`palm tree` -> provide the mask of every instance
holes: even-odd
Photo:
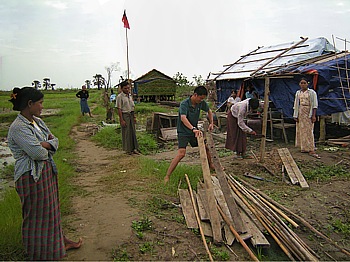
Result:
[[[44,78],[43,81],[43,86],[45,89],[46,91],[50,85],[50,78]]]
[[[89,80],[85,80],[85,82],[87,89],[90,89],[91,81]]]
[[[32,83],[32,87],[33,85],[35,89],[39,89],[41,86],[40,81],[38,80],[34,80]]]
[[[104,84],[105,86],[105,80],[101,74],[96,74],[94,77],[94,85],[97,85],[99,91],[101,89]]]

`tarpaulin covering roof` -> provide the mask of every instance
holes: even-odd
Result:
[[[299,48],[293,50],[294,56],[286,56],[291,50],[285,53],[288,48],[286,44],[271,47],[262,54],[266,59],[260,57],[259,61],[253,61],[250,55],[242,56],[242,59],[226,68],[227,70],[213,78],[216,82],[218,102],[222,103],[228,98],[232,90],[236,90],[240,89],[244,80],[249,80],[261,97],[264,93],[264,76],[270,76],[270,99],[277,108],[282,108],[285,116],[292,117],[293,113],[293,104],[295,92],[300,89],[298,82],[302,76],[307,78],[310,83],[309,88],[314,88],[318,95],[319,107],[317,111],[317,115],[328,115],[334,113],[346,111],[350,109],[349,77],[350,67],[350,56],[348,52],[338,53],[334,53],[335,49],[325,38],[319,38],[312,40],[307,40],[298,44]],[[272,52],[276,58],[281,52],[284,52],[281,56],[272,61]],[[296,44],[293,42],[288,44],[289,48]],[[258,48],[259,52],[262,53],[262,48]],[[279,48],[279,54],[274,53]],[[242,72],[244,67],[246,72]],[[242,61],[248,62],[242,64]]]
[[[224,65],[224,70],[217,73],[210,73],[209,80],[216,80],[249,78],[250,77],[259,75],[294,64],[298,62],[322,55],[328,53],[336,51],[326,38],[321,37],[314,39],[308,39],[306,38],[299,41],[292,42],[271,46],[263,47],[259,47],[256,49],[243,56],[235,62],[228,65]]]

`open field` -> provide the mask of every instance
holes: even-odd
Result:
[[[60,147],[55,158],[58,165],[60,184],[60,194],[65,234],[74,239],[83,237],[84,243],[81,249],[68,252],[67,260],[171,260],[180,261],[209,260],[198,231],[187,229],[177,195],[177,188],[188,188],[183,174],[188,174],[195,189],[197,180],[202,178],[198,148],[188,148],[188,154],[177,168],[167,186],[163,186],[163,178],[169,163],[176,153],[176,143],[160,144],[152,147],[151,138],[146,134],[141,134],[144,155],[140,156],[125,155],[120,149],[120,134],[115,130],[101,131],[93,138],[93,129],[105,119],[105,110],[102,106],[100,92],[93,89],[89,103],[92,109],[93,118],[80,116],[79,103],[73,91],[59,93],[49,92],[45,94],[44,106],[49,109],[61,109],[57,114],[43,117],[51,130],[60,140]],[[316,159],[301,153],[291,144],[286,145],[279,139],[267,144],[267,157],[265,163],[275,175],[272,175],[257,165],[254,159],[234,160],[231,153],[225,150],[223,142],[217,141],[215,145],[220,161],[226,172],[250,183],[309,222],[315,228],[343,247],[350,247],[350,172],[350,148],[340,148],[336,151],[327,151],[328,145],[318,145],[318,153],[322,159]],[[20,204],[12,186],[5,191],[5,198],[0,203],[0,236],[6,235],[6,246],[0,241],[0,260],[23,260],[20,238]],[[287,147],[310,185],[310,189],[305,190],[282,181],[281,162],[276,150],[282,147]],[[350,258],[301,225],[295,232],[314,250],[321,260],[349,260]],[[214,260],[250,260],[248,255],[236,241],[231,247],[235,255],[224,246],[216,246],[207,238]],[[17,114],[10,110],[6,94],[0,94],[0,109],[5,108],[0,115],[3,124],[0,129],[1,137],[5,137],[7,127]],[[251,247],[260,260],[287,260],[284,254],[271,239],[271,248],[260,250]],[[145,125],[147,116],[152,112],[160,110],[176,112],[176,108],[162,107],[142,104],[135,107],[141,109],[138,114],[139,125]],[[260,140],[249,140],[249,150],[259,155]],[[275,182],[253,180],[242,176],[246,171]],[[10,180],[10,171],[6,171],[3,175]],[[103,137],[102,141],[97,138]]]

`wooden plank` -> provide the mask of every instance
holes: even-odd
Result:
[[[288,149],[289,148],[280,148],[282,149],[278,149],[279,154],[281,151],[284,156],[284,160],[282,160],[286,168],[288,175],[293,177],[293,180],[296,180],[302,188],[309,188],[309,186],[301,172],[290,153]],[[296,183],[291,182],[294,184]],[[288,165],[287,163],[288,161]]]
[[[193,228],[197,229],[198,228],[198,224],[196,220],[195,214],[193,208],[192,201],[189,193],[188,190],[184,189],[180,189],[178,190],[181,204],[183,213],[185,218],[186,224],[188,228]]]
[[[198,189],[198,186],[197,189],[198,193],[196,194],[197,198],[197,202],[199,210],[199,213],[201,220],[210,220],[209,215],[207,211],[208,209],[208,205],[206,201],[205,189]]]
[[[212,228],[210,222],[208,222],[202,221],[201,223],[203,231],[205,236],[212,237],[213,237]]]
[[[227,204],[223,193],[220,187],[218,179],[216,177],[212,177],[214,193],[216,200],[218,204],[221,208],[231,223],[232,223],[232,217]],[[221,219],[220,222],[223,222],[223,219]]]
[[[290,178],[292,184],[297,184],[298,182],[297,178],[290,163],[289,162],[286,155],[285,156],[285,152],[283,148],[279,149],[278,148],[278,152],[281,158],[282,162],[285,167],[285,169]]]
[[[224,197],[224,200],[227,204],[229,211],[231,219],[231,222],[233,226],[238,233],[244,233],[246,232],[246,228],[245,228],[237,205],[235,201],[230,192],[230,188],[227,181],[225,172],[224,172],[214,145],[214,141],[212,136],[211,134],[207,134],[207,140],[209,151],[211,155],[214,167],[215,167],[216,175],[217,178]]]
[[[161,135],[160,139],[165,140],[163,141],[176,140],[177,138],[177,128],[175,127],[171,127],[169,128],[162,128],[160,129]]]
[[[225,222],[224,227],[224,237],[226,241],[226,243],[230,246],[232,245],[235,239],[235,236],[234,235],[227,224]]]
[[[266,247],[270,247],[270,243],[269,242],[260,230],[250,219],[243,211],[241,214],[241,215],[247,229],[247,231],[251,237],[250,240],[254,247],[260,246],[265,248]]]
[[[257,227],[260,231],[264,231],[265,229],[263,225],[261,223],[256,217],[253,213],[243,202],[234,191],[230,188],[231,194],[232,194],[240,209],[241,210],[242,210],[241,214],[245,213],[250,219]],[[244,218],[243,221],[245,221]]]
[[[289,151],[288,148],[284,148],[285,156],[286,154],[287,158],[291,164],[293,168],[293,170],[301,187],[304,188],[309,188],[309,186],[301,172],[294,160]]]
[[[222,243],[222,235],[221,228],[220,217],[215,198],[212,184],[211,180],[211,176],[208,162],[207,157],[203,136],[199,136],[201,137],[197,137],[200,156],[203,173],[204,182],[205,186],[208,204],[209,208],[209,212],[210,220],[213,232],[213,239],[216,244]]]

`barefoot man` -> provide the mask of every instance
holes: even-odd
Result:
[[[209,122],[209,126],[208,130],[212,131],[214,126],[213,123],[213,115],[211,110],[209,106],[205,100],[208,94],[207,89],[203,86],[199,86],[195,88],[193,95],[188,98],[184,100],[180,103],[178,119],[177,123],[178,143],[178,150],[177,154],[171,163],[167,171],[167,173],[164,179],[165,185],[169,180],[171,175],[180,161],[186,154],[186,149],[188,142],[193,147],[198,146],[197,138],[203,135],[201,131],[197,127],[198,122],[201,110],[202,110],[208,113]],[[208,148],[206,146],[207,155],[210,168],[213,168]]]

